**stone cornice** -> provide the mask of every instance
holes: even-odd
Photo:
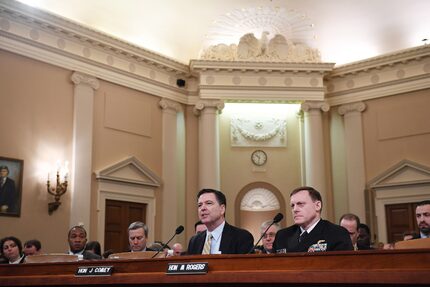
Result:
[[[197,75],[200,81],[199,86],[199,95],[201,99],[242,100],[281,101],[302,100],[324,100],[324,95],[325,89],[323,83],[323,76],[333,68],[333,64],[329,63],[285,63],[263,62],[252,62],[240,61],[232,62],[222,61],[192,60],[190,64],[193,75]]]
[[[45,30],[57,34],[63,35],[63,37],[77,40],[91,46],[98,47],[126,57],[132,58],[139,62],[143,62],[153,66],[175,72],[182,75],[189,75],[188,66],[182,63],[157,53],[121,40],[115,37],[93,29],[60,16],[28,6],[19,2],[10,0],[3,0],[0,9],[2,16],[8,16],[14,19],[19,19]]]
[[[423,45],[416,47],[402,50],[380,56],[369,58],[365,60],[355,62],[335,67],[331,73],[327,75],[327,79],[338,77],[344,77],[350,74],[356,74],[362,72],[368,72],[371,70],[380,70],[385,67],[391,67],[399,63],[406,64],[411,61],[419,60],[425,57],[430,57],[430,45]]]
[[[187,89],[177,87],[176,82],[178,78],[188,79],[190,75],[188,66],[153,52],[146,50],[52,14],[35,9],[15,1],[5,0],[0,3],[0,48],[6,50],[67,69],[80,72],[158,96],[188,104]]]
[[[430,45],[425,45],[377,57],[336,68],[335,68],[331,74],[326,76],[324,83],[327,89],[325,96],[327,101],[331,105],[338,105],[379,98],[402,93],[406,93],[430,88]]]
[[[301,63],[257,62],[237,61],[233,62],[229,61],[221,61],[199,60],[190,60],[190,69],[193,74],[198,74],[202,72],[212,71],[217,72],[225,71],[230,72],[266,72],[270,73],[275,72],[284,73],[288,72],[297,73],[301,72],[310,73],[317,72],[321,74],[329,73],[333,69],[334,63]]]

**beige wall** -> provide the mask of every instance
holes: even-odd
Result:
[[[72,161],[73,117],[73,85],[70,79],[72,72],[0,50],[1,112],[7,124],[2,134],[0,144],[1,156],[24,159],[23,195],[20,218],[0,216],[0,237],[14,235],[23,241],[34,238],[41,239],[45,252],[63,252],[68,248],[66,240],[69,227],[70,205],[70,191],[63,196],[61,207],[50,216],[47,211],[47,204],[54,199],[46,193],[47,173],[41,170],[44,165],[56,165],[57,159]],[[159,98],[104,81],[100,81],[100,88],[95,91],[94,107],[93,154],[93,171],[99,170],[133,155],[159,176],[161,176],[161,110],[158,105]],[[91,200],[91,229],[92,239],[96,240],[97,228],[96,189],[93,181]],[[160,199],[162,187],[156,190],[156,226],[160,225],[161,220],[160,216],[163,204]],[[142,124],[144,134],[138,134],[131,130],[122,130],[121,126],[137,124],[127,120],[130,118],[144,118],[133,128],[138,129]],[[120,100],[122,104],[117,110],[108,110],[107,97],[115,104],[115,98]],[[130,107],[137,105],[150,113],[143,115],[139,114],[134,115],[129,111],[140,112]],[[154,230],[155,238],[159,240],[160,230]]]
[[[238,194],[244,186],[254,182],[266,182],[271,184],[281,191],[285,201],[289,207],[289,194],[295,188],[301,185],[300,141],[299,119],[297,115],[292,115],[287,118],[287,147],[279,148],[232,147],[230,143],[230,119],[226,114],[221,114],[220,119],[221,189],[226,194],[227,200],[227,209],[226,216],[227,220],[230,224],[234,224],[238,221],[235,217],[235,208],[239,208],[234,204]],[[253,171],[253,165],[251,161],[251,153],[257,149],[262,149],[267,153],[268,159],[265,165],[265,171]],[[285,216],[284,220],[289,224],[292,224],[291,213],[290,208],[281,211]]]
[[[404,159],[411,160],[426,166],[430,166],[430,90],[424,90],[415,92],[377,99],[366,102],[367,108],[363,114],[364,143],[365,155],[366,174],[367,182],[382,173],[389,168]]]
[[[120,161],[130,156],[134,156],[153,172],[160,177],[162,176],[161,139],[162,128],[161,114],[162,112],[158,105],[160,98],[104,81],[100,81],[100,88],[95,92],[94,105],[93,158],[93,171],[100,170]],[[162,205],[161,198],[162,186],[155,191],[156,199],[156,205],[157,215],[155,219],[155,226],[161,225],[161,215]],[[92,209],[91,216],[91,229],[93,235],[97,231],[96,209]],[[95,204],[97,196],[96,189],[92,188],[92,203]],[[154,232],[155,238],[159,239],[162,230],[152,230],[149,232]]]
[[[8,217],[0,216],[0,237],[14,235],[24,241],[35,238],[40,239],[45,250],[51,252],[64,252],[67,248],[66,241],[69,221],[70,205],[70,194],[66,194],[62,199],[63,204],[52,215],[48,215],[48,202],[53,201],[53,197],[49,195],[46,190],[47,170],[45,166],[50,165],[55,167],[57,159],[71,161],[72,155],[73,86],[70,79],[72,72],[0,50],[0,109],[3,122],[0,140],[0,155],[24,160],[24,170],[22,192],[21,217]]]
[[[411,93],[403,94],[366,101],[366,110],[362,113],[364,148],[366,183],[383,173],[396,164],[405,159],[416,162],[425,166],[430,166],[430,153],[429,149],[430,143],[430,115],[428,111],[430,107],[430,90],[424,90]],[[343,118],[337,112],[338,107],[332,107],[330,114],[331,119],[330,129],[332,157],[332,162],[335,222],[337,222],[341,215],[348,212],[346,170],[344,132]],[[369,219],[362,219],[363,223]],[[364,196],[364,190],[361,195]]]

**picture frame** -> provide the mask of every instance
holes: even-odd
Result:
[[[21,210],[22,190],[22,186],[24,167],[24,161],[20,159],[9,158],[0,156],[0,216],[7,216],[20,217]]]

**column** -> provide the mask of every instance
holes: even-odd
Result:
[[[366,106],[363,102],[341,105],[338,110],[339,114],[343,116],[344,120],[345,145],[346,155],[346,164],[348,192],[348,203],[349,211],[357,215],[363,222],[366,220],[365,207],[365,175],[364,152],[363,140],[362,117],[362,112],[365,110]]]
[[[91,187],[92,169],[93,110],[94,102],[94,92],[99,86],[99,81],[94,77],[77,72],[74,72],[70,80],[75,84],[74,91],[73,135],[73,148],[72,171],[72,176],[71,180],[73,189],[71,195],[71,204],[70,225],[84,225],[88,233],[90,232]]]
[[[219,135],[218,114],[224,107],[224,102],[217,100],[206,100],[197,102],[194,109],[194,113],[199,117],[199,189],[206,188],[220,189],[220,169],[219,146]]]
[[[322,112],[326,112],[330,109],[329,105],[324,102],[307,102],[303,103],[301,107],[304,112],[304,134],[305,156],[305,175],[306,185],[311,186],[318,190],[326,204],[323,204],[322,216],[327,217],[327,206],[328,198],[326,189],[327,183],[326,178],[325,159],[324,140],[323,133]]]
[[[177,216],[179,212],[178,202],[184,202],[178,198],[180,195],[180,191],[178,187],[180,172],[178,169],[178,162],[177,145],[178,141],[177,128],[177,113],[182,111],[182,106],[178,103],[167,99],[163,99],[158,103],[162,110],[162,167],[163,189],[161,198],[162,202],[162,209],[161,238],[170,238],[179,224],[177,221],[179,217]]]

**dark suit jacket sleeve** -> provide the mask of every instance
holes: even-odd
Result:
[[[234,226],[230,225],[226,221],[222,235],[220,246],[220,251],[224,254],[246,254],[253,250],[253,244],[254,239],[251,233],[246,230],[238,228]]]
[[[206,237],[206,232],[201,232],[190,238],[187,251],[187,253],[191,255],[194,254],[201,254],[203,249],[204,241]]]
[[[332,233],[333,243],[333,247],[329,250],[337,251],[350,250],[354,250],[348,231],[344,228],[340,226],[334,225],[334,226],[336,230],[333,230]]]
[[[8,207],[7,213],[13,212],[11,213],[16,212],[16,207],[17,195],[15,187],[15,183],[12,179],[8,178],[7,177],[5,183],[2,188],[1,186],[0,202],[0,206],[5,205],[9,206]]]

